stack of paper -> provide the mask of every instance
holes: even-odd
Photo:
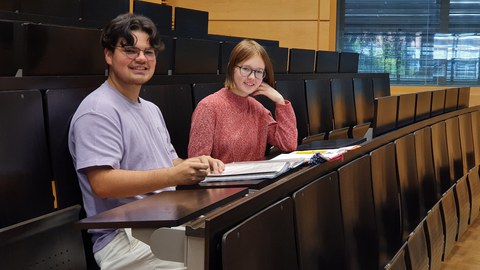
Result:
[[[298,159],[294,160],[274,160],[256,161],[236,162],[225,164],[225,169],[223,173],[219,174],[210,174],[205,178],[204,182],[226,181],[245,180],[268,179],[274,178],[287,171],[295,166],[297,166],[303,162],[303,160]]]

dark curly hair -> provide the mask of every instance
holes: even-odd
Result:
[[[149,36],[149,42],[152,48],[154,48],[159,51],[164,48],[164,44],[160,40],[158,32],[156,27],[152,20],[147,17],[140,15],[129,13],[119,15],[109,22],[103,29],[101,36],[101,43],[102,47],[113,52],[115,47],[120,39],[125,39],[123,46],[134,46],[136,42],[136,37],[131,33],[134,31],[141,31],[147,33]]]

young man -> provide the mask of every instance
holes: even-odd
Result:
[[[149,80],[154,73],[157,52],[161,47],[156,27],[149,18],[133,14],[123,14],[112,20],[103,30],[101,40],[109,70],[108,79],[98,88],[83,100],[72,119],[69,134],[69,147],[77,172],[87,216],[91,216],[160,191],[179,185],[195,184],[204,179],[209,171],[221,172],[225,166],[222,162],[209,156],[204,156],[181,160],[173,147],[161,113],[157,106],[139,97],[141,86]],[[108,230],[90,230],[96,261],[102,269],[184,269],[183,264],[159,260],[153,256],[149,246],[131,237],[129,229],[121,230],[106,229]]]

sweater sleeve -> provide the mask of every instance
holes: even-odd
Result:
[[[215,112],[209,109],[207,105],[201,102],[200,102],[193,113],[189,140],[188,151],[188,157],[194,157],[202,155],[212,155],[214,133],[215,129]]]
[[[298,132],[297,133],[296,117],[293,108],[291,104],[288,100],[285,100],[285,105],[276,104],[275,115],[276,121],[270,122],[268,129],[268,136],[267,140],[269,144],[277,147],[281,150],[285,152],[289,152],[293,151],[297,148]]]

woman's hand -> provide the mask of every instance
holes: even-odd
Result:
[[[283,96],[275,89],[266,83],[262,82],[256,91],[252,93],[253,96],[262,95],[266,96],[267,97],[275,103],[282,104],[280,105],[285,105],[285,102]]]

